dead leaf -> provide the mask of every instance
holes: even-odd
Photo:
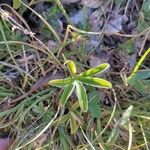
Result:
[[[104,22],[101,18],[100,16],[101,12],[98,10],[97,10],[93,12],[92,13],[89,17],[89,23],[91,27],[91,31],[96,32],[98,32],[102,29]]]
[[[117,15],[114,19],[110,20],[106,26],[106,27],[105,31],[110,33],[114,33],[119,32],[122,30],[122,16],[121,15]]]
[[[101,59],[100,58],[95,56],[91,56],[90,59],[89,64],[90,62],[90,66],[93,67],[91,68],[96,67],[101,64],[105,62],[101,61],[103,60]]]
[[[91,52],[94,48],[96,51],[100,43],[100,37],[101,39],[100,35],[91,35],[88,42],[87,41],[86,47],[86,51],[90,52],[90,50]]]
[[[125,15],[119,15],[115,16],[115,18],[111,19],[106,26],[105,31],[110,33],[114,33],[119,32],[122,30],[122,24],[126,22],[128,19]]]
[[[77,12],[71,17],[70,18],[71,22],[76,25],[80,23],[84,22],[84,14],[83,10],[81,10]]]
[[[83,4],[87,6],[88,7],[92,8],[96,8],[100,7],[101,3],[102,4],[101,0],[83,0]]]

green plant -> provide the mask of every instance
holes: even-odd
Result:
[[[139,14],[138,26],[137,27],[139,31],[143,31],[147,28],[149,27],[150,21],[150,6],[149,8],[150,4],[150,1],[149,0],[145,0],[143,3],[141,10],[141,12]]]
[[[13,0],[13,8],[16,9],[20,8],[21,7],[21,3],[20,0]]]
[[[112,85],[109,81],[99,78],[95,77],[91,77],[97,74],[101,73],[105,70],[109,68],[109,64],[105,63],[101,64],[98,66],[94,68],[88,70],[84,72],[77,75],[77,71],[75,63],[71,60],[68,60],[64,63],[68,66],[70,74],[70,77],[63,79],[59,79],[51,80],[49,83],[50,85],[58,87],[63,87],[63,92],[60,98],[60,103],[63,107],[65,105],[70,96],[74,90],[75,88],[76,90],[76,94],[78,98],[79,104],[82,111],[86,112],[88,109],[88,100],[86,92],[86,90],[83,84],[84,84],[100,88],[111,88],[112,86]]]
[[[150,72],[148,68],[147,70],[145,69],[139,70],[139,69],[146,58],[150,53],[150,47],[149,50],[148,48],[139,60],[135,66],[130,76],[128,77],[127,82],[128,84],[132,86],[139,92],[144,96],[149,95],[149,84]]]

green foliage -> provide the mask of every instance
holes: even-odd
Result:
[[[75,85],[74,87],[74,84],[71,84],[67,86],[64,88],[64,91],[62,95],[61,96],[60,101],[62,106],[64,106],[66,103],[68,99],[72,93],[74,89]]]
[[[59,31],[61,28],[59,18],[58,20],[60,13],[60,11],[56,5],[53,5],[53,6],[49,8],[45,11],[44,16],[49,24],[57,31]],[[53,36],[53,34],[49,32],[49,31],[48,27],[44,24],[43,25],[41,21],[40,24],[41,24],[40,26],[42,26],[42,28],[40,27],[40,30],[39,31],[42,36],[46,39],[52,38]]]
[[[57,79],[50,81],[50,84],[57,87],[64,87],[68,85],[73,84],[73,83],[75,79],[73,78],[66,78],[64,79]]]
[[[124,127],[128,122],[129,120],[130,122],[131,111],[132,113],[133,106],[131,105],[124,113],[121,119],[118,120],[115,125],[113,130],[112,131],[110,136],[107,142],[107,144],[110,144],[115,142],[118,137],[120,128],[118,127]]]
[[[112,85],[111,84],[109,81],[99,78],[93,77],[79,77],[81,76],[77,77],[77,79],[85,84],[96,87],[101,88],[111,88]]]
[[[75,63],[72,61],[68,60],[67,62],[66,60],[66,63],[68,66],[70,73],[72,76],[76,74],[77,73]]]
[[[90,76],[93,76],[97,74],[101,73],[107,69],[108,69],[109,65],[110,64],[105,63],[98,66],[94,68],[88,70],[78,75],[76,74],[77,72],[75,63],[71,60],[66,60],[65,57],[63,58],[67,61],[64,63],[68,65],[68,66],[71,77],[63,79],[58,79],[52,80],[48,83],[52,85],[52,86],[63,87],[64,87],[64,90],[60,99],[60,102],[62,106],[64,106],[72,93],[75,86],[77,96],[78,98],[79,104],[82,111],[85,112],[88,110],[88,100],[85,88],[84,88],[83,84],[85,84],[96,87],[101,88],[111,88],[112,86],[112,84],[108,81],[100,78],[92,77]]]
[[[134,53],[135,48],[135,44],[134,40],[131,40],[131,39],[121,44],[119,44],[118,49],[118,50],[127,52],[129,55],[133,53]]]
[[[86,43],[89,42],[92,33],[88,32],[92,26],[87,22],[93,11],[97,13],[96,8],[88,15],[89,8],[85,8],[84,17],[84,21],[74,30],[71,28],[65,42],[63,42],[67,23],[54,0],[48,0],[43,3],[43,0],[32,0],[32,2],[25,0],[21,0],[26,4],[32,3],[32,7],[35,11],[35,6],[39,3],[44,4],[44,10],[40,15],[41,18],[36,20],[38,27],[33,30],[37,33],[35,36],[41,39],[47,45],[48,40],[53,38],[53,34],[49,32],[49,23],[54,29],[62,41],[58,44],[56,41],[57,48],[53,51],[56,55],[58,50],[63,48],[66,57],[69,58],[75,57],[78,61],[75,66],[73,61],[65,60],[67,66],[70,74],[67,78],[53,81],[53,85],[62,89],[62,93],[60,97],[60,106],[66,105],[67,109],[61,109],[56,119],[52,124],[49,124],[56,112],[57,102],[54,95],[58,95],[58,89],[50,87],[46,88],[40,88],[11,106],[11,100],[14,100],[27,92],[32,88],[33,82],[51,70],[55,71],[52,64],[56,65],[45,52],[45,48],[38,42],[29,37],[22,32],[16,29],[12,31],[12,27],[7,21],[2,21],[0,29],[0,54],[0,110],[0,133],[1,137],[9,135],[11,132],[11,137],[15,137],[14,145],[12,149],[18,149],[19,146],[25,146],[20,149],[38,149],[33,146],[39,143],[40,149],[60,149],[64,150],[73,149],[91,149],[89,144],[79,128],[82,128],[87,138],[96,150],[101,149],[107,150],[120,149],[145,149],[149,146],[150,136],[149,128],[150,124],[150,76],[149,61],[137,63],[137,66],[128,80],[128,84],[132,87],[127,87],[120,82],[119,77],[116,77],[114,72],[110,73],[110,77],[116,85],[115,87],[117,102],[114,101],[112,90],[108,91],[104,90],[103,97],[106,102],[110,100],[111,106],[101,103],[101,93],[94,87],[103,88],[111,88],[111,83],[105,80],[94,76],[108,69],[110,64],[102,64],[95,68],[90,69],[81,73],[79,70],[88,67],[84,60],[90,61]],[[126,54],[125,57],[135,53],[135,48],[136,42],[133,34],[133,38],[123,38],[123,44],[119,39],[115,44],[114,48],[109,45],[103,45],[103,41],[108,38],[101,36],[100,43],[100,48],[104,49],[107,55],[112,49],[113,55],[108,55],[110,61],[115,62],[113,72],[124,66],[120,66],[120,54],[118,60],[116,49]],[[138,4],[139,8],[141,7],[141,11],[139,15],[138,31],[142,31],[149,27],[150,16],[149,9],[149,0],[145,0],[142,7]],[[125,10],[124,14],[128,13],[128,4],[133,1],[119,0],[113,1],[105,1],[106,10],[110,10],[107,6],[108,4],[113,12],[113,8],[117,8],[121,10]],[[78,10],[80,11],[82,6],[77,4],[65,5],[63,1],[62,5],[70,17]],[[27,8],[17,0],[12,0],[16,4],[12,7],[19,10],[20,18]],[[99,15],[95,17],[107,17],[107,12],[98,10]],[[133,125],[133,139],[130,138],[129,124]],[[125,110],[130,105],[135,106],[132,112],[132,106],[122,115],[122,106]],[[18,23],[26,28],[26,25],[20,19],[16,19]],[[48,136],[43,143],[43,135],[40,135],[41,131]],[[143,36],[135,36],[138,41],[146,34],[143,31]],[[127,148],[127,144],[131,142],[132,147]],[[42,23],[43,18],[48,22],[48,24]],[[83,115],[81,111],[90,111]],[[136,16],[131,14],[131,18],[134,17],[136,23]],[[133,13],[136,3],[133,2],[133,7]],[[129,23],[132,23],[132,19],[128,19]],[[33,29],[33,27],[29,21],[29,26]],[[61,58],[58,54],[58,59],[62,62]],[[69,102],[69,99],[73,92],[72,98]],[[35,15],[30,15],[33,20]],[[14,12],[12,18],[16,18]],[[111,35],[112,43],[114,40],[112,35]],[[26,68],[24,62],[26,62],[28,68]],[[26,85],[23,86],[24,81],[26,81]],[[116,103],[118,107],[113,108]],[[47,3],[50,7],[47,10]],[[46,52],[50,53],[51,48]],[[36,142],[35,137],[39,137]],[[25,143],[30,143],[28,147]],[[69,8],[75,8],[75,11]],[[76,65],[78,66],[78,75]],[[74,96],[74,90],[77,98]],[[140,120],[140,126],[137,120]],[[126,69],[129,69],[127,64]],[[59,8],[63,9],[61,5]],[[7,63],[9,66],[4,65]],[[48,131],[45,130],[49,127]],[[133,29],[136,31],[136,27]],[[22,45],[24,41],[25,45]],[[14,58],[14,62],[11,60]]]
[[[70,112],[70,116],[69,120],[70,122],[71,134],[77,133],[76,132],[78,128],[78,124],[76,119],[76,115],[72,112]]]
[[[134,76],[143,62],[145,59],[150,53],[150,48],[147,50],[146,51],[137,63],[132,73],[128,78],[128,81],[132,80],[133,78],[134,80]]]
[[[78,75],[84,77],[88,77],[93,76],[99,74],[103,72],[110,67],[109,64],[106,63],[102,64],[94,68],[88,70]]]
[[[90,112],[92,117],[95,118],[100,118],[101,116],[101,108],[100,99],[99,92],[97,92],[97,91],[92,89],[91,93],[90,91],[89,94],[89,112]]]
[[[16,9],[20,8],[21,4],[20,0],[13,0],[13,8]]]
[[[146,87],[148,83],[147,81],[150,81],[148,80],[150,77],[150,73],[148,69],[148,71],[142,70],[144,71],[138,71],[138,70],[142,64],[143,62],[150,53],[150,48],[147,50],[146,51],[137,63],[131,74],[128,78],[128,84],[132,85],[133,87],[143,95],[147,94],[148,93],[149,93],[148,89],[146,89]],[[145,83],[142,81],[146,81]]]
[[[150,21],[150,1],[149,0],[145,0],[143,3],[142,10],[140,14],[138,25],[138,30],[141,31],[142,31],[149,27]]]
[[[79,108],[79,104],[78,101],[72,105],[71,104],[71,108],[69,112],[60,118],[53,122],[55,123],[52,124],[56,125],[54,124],[61,125],[65,123],[69,122],[71,133],[71,134],[75,134],[76,133],[78,129],[80,124],[81,124],[81,120],[80,118],[81,116],[77,109]]]
[[[115,0],[116,5],[119,6],[124,5],[126,2],[126,0]]]
[[[67,134],[66,130],[65,132],[64,129],[59,129],[59,132],[61,145],[62,150],[68,150],[69,148],[69,144],[67,138],[68,140]]]
[[[14,97],[15,97],[15,95],[12,91],[7,89],[7,88],[1,86],[0,89],[0,100],[5,97],[7,96]]]
[[[77,95],[79,103],[79,104],[82,110],[85,112],[88,110],[88,100],[87,96],[86,91],[83,85],[80,81],[77,81],[75,82]]]
[[[149,90],[150,88],[149,87],[150,83],[149,85],[150,79],[149,81],[150,75],[150,71],[149,69],[147,70],[141,70],[137,71],[133,78],[129,80],[128,81],[129,85],[133,86],[138,92],[144,96],[147,96],[145,95],[149,94],[150,90]]]

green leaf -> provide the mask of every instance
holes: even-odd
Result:
[[[144,53],[140,59],[137,63],[131,74],[128,78],[128,83],[131,79],[132,81],[132,77],[133,79],[135,75],[142,64],[143,62],[150,53],[150,48],[148,48],[145,53]]]
[[[85,84],[96,87],[103,88],[112,88],[112,84],[108,81],[104,79],[92,77],[77,77],[77,79]]]
[[[149,93],[147,88],[146,87],[146,86],[143,81],[144,80],[140,80],[136,79],[138,80],[130,80],[130,82],[127,82],[134,87],[138,92],[144,96],[145,96]],[[147,81],[146,79],[145,81]]]
[[[61,105],[64,106],[65,105],[67,101],[74,89],[75,84],[74,86],[74,84],[71,84],[65,87],[60,99]]]
[[[120,121],[119,125],[123,126],[124,125],[128,122],[131,115],[131,114],[133,107],[132,105],[129,107],[128,108],[124,113]]]
[[[150,1],[149,0],[145,0],[142,7],[142,12],[143,10],[145,20],[149,20],[150,22]]]
[[[70,114],[68,112],[67,114],[55,120],[53,123],[54,127],[56,125],[61,125],[65,123],[65,122],[69,120],[70,116]]]
[[[137,29],[141,32],[145,30],[145,29],[149,27],[150,23],[150,0],[145,0],[143,3],[141,11],[139,14],[138,24]]]
[[[16,9],[20,8],[21,4],[20,0],[13,0],[13,8]]]
[[[82,111],[86,112],[88,109],[88,100],[87,96],[86,91],[83,85],[80,81],[75,81],[77,95],[79,103],[80,106]]]
[[[90,112],[92,117],[95,118],[100,118],[101,116],[101,110],[100,97],[99,92],[95,90],[93,90],[93,91],[89,93],[89,112]]]
[[[69,136],[65,129],[66,128],[60,127],[59,126],[58,132],[59,130],[60,140],[61,146],[61,150],[68,150],[69,149],[68,136]]]
[[[135,82],[137,81],[135,80],[144,80],[150,78],[150,69],[144,69],[146,70],[142,69],[144,70],[140,70],[136,72],[136,73],[132,79],[132,80],[129,81],[129,83],[132,82],[130,83]]]
[[[149,89],[147,86],[149,83],[148,84],[148,80],[150,77],[150,69],[146,70],[143,70],[137,71],[135,75],[131,78],[130,79],[129,81],[128,79],[128,84],[130,84],[132,86],[139,92],[144,96],[148,94],[149,92],[148,88]]]
[[[148,90],[147,90],[145,85],[144,84],[142,80],[144,79],[148,79],[150,76],[149,70],[145,72],[146,71],[142,71],[138,72],[138,70],[142,64],[143,62],[150,53],[150,48],[145,51],[147,52],[145,52],[137,63],[131,74],[128,78],[127,83],[128,81],[128,84],[132,85],[134,88],[144,96],[148,93]]]
[[[67,64],[71,75],[75,75],[76,73],[77,72],[75,63],[71,60],[68,60],[64,63]]]
[[[119,134],[120,128],[119,130],[118,121],[114,126],[114,127],[111,133],[107,142],[107,145],[115,143],[116,139],[117,140]]]
[[[111,144],[115,142],[117,140],[119,133],[120,129],[119,126],[123,126],[128,122],[131,115],[131,113],[133,108],[132,104],[124,113],[121,119],[118,120],[114,126],[114,127],[109,138],[107,142],[107,144]]]
[[[78,128],[77,122],[75,118],[70,114],[70,122],[71,134],[77,133],[76,132]]]
[[[63,79],[59,79],[51,80],[49,83],[50,85],[58,87],[63,87],[73,83],[74,82],[74,78],[67,78]]]
[[[104,64],[101,64],[98,66],[94,68],[88,70],[80,74],[79,76],[82,76],[87,77],[95,75],[103,72],[107,69],[108,69],[110,65],[106,63],[102,63]]]

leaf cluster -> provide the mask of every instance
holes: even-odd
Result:
[[[101,64],[98,66],[94,68],[88,70],[84,72],[77,75],[77,71],[76,66],[74,62],[75,61],[70,60],[66,60],[65,64],[67,64],[70,73],[70,77],[68,77],[64,79],[59,79],[51,80],[49,83],[50,85],[63,88],[63,92],[60,98],[60,102],[62,106],[64,106],[74,90],[76,90],[76,94],[78,98],[79,104],[82,111],[86,112],[88,109],[88,100],[86,90],[84,86],[84,84],[95,87],[100,88],[111,88],[112,86],[112,84],[108,81],[104,79],[95,77],[92,77],[103,72],[107,69],[109,68],[109,64],[105,63]]]

